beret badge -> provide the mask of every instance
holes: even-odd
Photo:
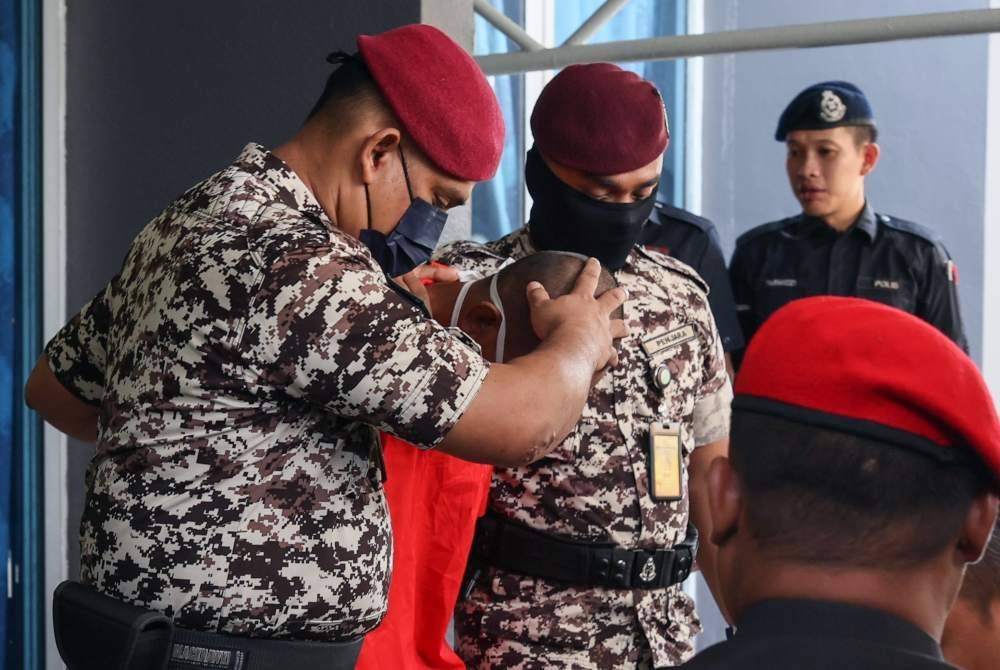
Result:
[[[843,119],[847,111],[847,107],[838,95],[830,90],[824,90],[821,95],[820,106],[820,118],[827,123],[834,123]]]

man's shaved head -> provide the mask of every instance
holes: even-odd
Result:
[[[530,353],[540,342],[532,328],[527,298],[527,285],[533,281],[539,282],[553,299],[571,292],[587,260],[582,255],[557,251],[542,251],[523,258],[505,267],[497,273],[497,289],[506,322],[504,359],[508,360]],[[489,289],[493,274],[473,282],[461,307],[458,323],[459,327],[474,338],[482,347],[484,356],[491,360],[495,358],[495,345],[501,321],[499,307],[492,302]],[[432,311],[436,319],[444,325],[449,326],[458,290],[455,284],[436,284],[428,287]],[[608,270],[603,268],[594,295],[600,295],[618,285]],[[621,318],[620,306],[612,318]]]
[[[569,252],[553,251],[541,251],[525,257],[499,271],[498,291],[508,323],[507,332],[507,348],[510,353],[509,358],[525,354],[531,351],[539,342],[531,326],[530,311],[527,299],[527,285],[533,281],[539,282],[553,299],[571,292],[587,260],[585,256]],[[617,282],[608,270],[602,267],[601,275],[594,295],[598,296],[617,286]],[[619,312],[612,318],[622,318]]]

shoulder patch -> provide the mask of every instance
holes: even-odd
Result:
[[[737,238],[735,245],[738,247],[770,233],[778,232],[784,230],[797,220],[799,216],[794,216],[779,220],[759,225],[745,232]]]
[[[709,233],[715,230],[715,226],[710,220],[669,204],[657,201],[655,205],[651,219],[656,223],[661,224],[673,222],[681,222],[692,226],[704,232]]]
[[[636,246],[635,251],[642,256],[662,267],[676,274],[681,275],[690,280],[707,296],[709,292],[709,287],[703,278],[692,268],[688,265],[665,253],[649,247]]]

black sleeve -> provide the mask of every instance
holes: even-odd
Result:
[[[709,299],[710,305],[725,351],[730,352],[742,349],[745,345],[743,331],[739,322],[732,288],[719,241],[714,230],[706,235],[707,243],[699,264],[697,270],[710,288]]]
[[[935,244],[931,253],[927,254],[927,261],[923,270],[923,283],[918,301],[918,310],[917,315],[933,325],[958,344],[964,351],[968,352],[968,345],[961,321],[957,291],[957,269],[943,245]]]
[[[745,342],[749,343],[760,325],[756,315],[753,287],[753,272],[749,250],[745,245],[738,245],[734,251],[731,261],[729,271],[736,311]],[[740,360],[741,356],[735,355],[734,362]]]

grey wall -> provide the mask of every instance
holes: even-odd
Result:
[[[335,49],[355,50],[354,37],[360,33],[375,33],[423,18],[453,33],[467,24],[467,43],[471,46],[472,23],[471,0],[287,0],[263,3],[228,0],[205,2],[155,2],[151,0],[107,0],[101,3],[67,2],[67,108],[66,129],[67,173],[67,312],[72,315],[115,274],[134,235],[169,202],[193,184],[231,162],[249,140],[272,147],[292,134],[318,97],[330,68],[324,57]],[[78,528],[84,494],[83,474],[93,449],[81,444],[71,444],[67,473],[69,574],[76,577],[79,563]]]
[[[987,36],[977,36],[712,57],[705,58],[703,213],[718,224],[728,255],[738,234],[755,225],[793,214],[799,210],[784,176],[784,147],[772,138],[779,113],[798,91],[810,84],[827,79],[846,79],[859,85],[870,98],[879,124],[882,159],[867,183],[867,195],[876,210],[919,222],[939,232],[959,266],[962,312],[974,358],[981,360],[982,328],[984,181],[986,117]],[[839,0],[713,0],[705,3],[705,32],[987,7],[987,0]]]

